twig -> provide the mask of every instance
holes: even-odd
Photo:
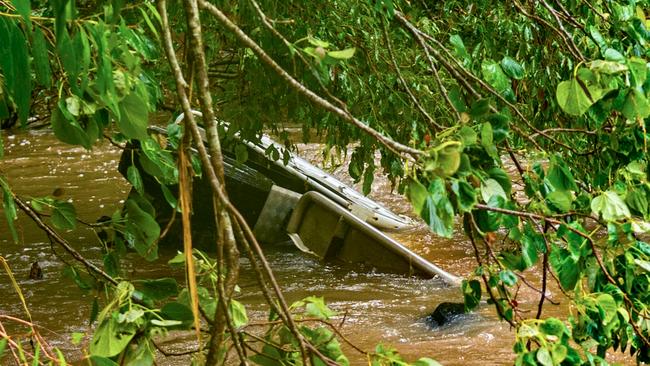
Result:
[[[394,53],[384,17],[382,15],[382,28],[388,52],[394,68],[399,79],[413,103],[420,112],[426,119],[428,121],[429,127],[432,131],[442,130],[444,127],[435,121],[423,107],[412,91],[401,72]],[[430,61],[430,65],[437,77],[437,71],[430,57],[427,52],[428,60]],[[450,103],[450,108],[455,111],[459,120],[461,119],[452,103]],[[441,92],[447,100],[446,90],[444,90],[444,86],[440,85],[442,87]]]
[[[118,281],[86,259],[78,252],[63,238],[53,229],[49,225],[42,221],[38,214],[32,210],[30,206],[26,204],[23,200],[16,196],[13,196],[14,200],[19,208],[24,212],[49,236],[60,245],[74,258],[81,263],[90,271],[96,273],[112,284],[116,286],[118,285]]]
[[[253,40],[249,37],[216,6],[204,0],[199,0],[200,6],[210,12],[213,16],[236,36],[239,40],[253,51],[258,57],[290,85],[290,86],[316,104],[336,115],[355,126],[375,139],[391,151],[398,155],[407,154],[410,158],[415,159],[424,153],[423,151],[406,146],[383,135],[365,123],[352,116],[344,110],[332,104],[309,89],[295,79],[289,74],[279,65]]]

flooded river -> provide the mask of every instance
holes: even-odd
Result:
[[[477,313],[466,316],[462,321],[434,330],[427,328],[422,318],[440,302],[461,300],[460,290],[446,286],[438,280],[425,280],[361,271],[355,267],[322,263],[289,247],[268,248],[268,257],[288,300],[293,301],[311,295],[324,296],[331,308],[346,316],[341,332],[362,349],[373,350],[377,343],[391,344],[410,361],[426,355],[446,365],[492,365],[511,364],[514,357],[511,350],[514,334],[506,324],[497,320],[492,308],[484,305]],[[84,221],[92,222],[119,209],[129,190],[128,183],[116,172],[120,151],[106,142],[89,151],[59,143],[49,132],[32,132],[3,135],[6,156],[0,163],[0,174],[6,177],[18,195],[47,196],[56,188],[62,188],[64,197],[74,203],[79,217]],[[46,236],[21,214],[18,226],[20,244],[14,244],[2,215],[0,226],[0,255],[7,259],[25,295],[34,321],[46,330],[42,332],[47,339],[73,357],[80,357],[78,348],[70,343],[70,333],[75,332],[92,332],[88,323],[92,295],[83,293],[71,280],[60,275],[65,263],[52,252],[63,253],[60,248],[52,247]],[[462,276],[470,273],[474,266],[471,245],[459,234],[450,240],[437,238],[422,225],[410,232],[397,235],[398,239],[418,253],[448,271]],[[240,282],[243,295],[239,300],[246,304],[252,318],[262,320],[267,310],[246,260],[242,259],[242,274]],[[123,263],[127,273],[135,277],[172,276],[182,279],[182,273],[174,272],[163,264],[175,253],[163,251],[159,262],[148,263],[132,255]],[[82,254],[97,263],[101,263],[101,249],[93,231],[82,228],[64,235]],[[0,277],[0,313],[24,317],[19,299],[13,291],[8,276],[3,272]],[[391,192],[389,183],[379,178],[373,186],[372,197],[399,213],[410,214],[408,204]],[[44,280],[28,280],[31,262],[39,261],[44,273]],[[300,145],[308,158],[318,159],[321,146],[316,144]],[[523,292],[520,302],[523,306],[536,304],[538,299],[535,293]],[[368,364],[364,357],[348,348],[347,353],[354,364]],[[165,361],[161,359],[160,364],[185,364],[173,359]],[[339,169],[338,176],[344,180],[344,169]],[[181,341],[174,348],[184,348]],[[62,259],[73,260],[64,254]]]

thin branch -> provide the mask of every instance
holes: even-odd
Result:
[[[362,121],[352,116],[344,110],[332,104],[303,85],[289,74],[279,65],[253,40],[249,37],[218,8],[214,5],[204,0],[199,0],[200,6],[209,12],[244,44],[248,47],[258,56],[260,60],[266,64],[297,91],[319,106],[338,116],[344,120],[352,124],[367,134],[374,138],[380,143],[393,152],[398,155],[406,154],[414,159],[424,154],[423,151],[404,145],[385,136]]]
[[[388,32],[385,19],[382,16],[382,28],[388,52],[394,68],[399,79],[413,103],[420,112],[426,119],[428,121],[429,127],[432,131],[441,130],[445,128],[434,120],[423,107],[408,85],[401,72],[394,53]],[[431,67],[437,78],[437,70],[430,57],[427,52],[428,59]],[[441,92],[448,101],[447,93],[442,84],[438,84],[442,87]],[[450,103],[450,108],[455,111],[459,120],[461,119],[452,103]]]
[[[78,252],[63,238],[51,227],[43,221],[37,213],[19,197],[13,196],[14,200],[19,208],[29,216],[37,225],[40,228],[49,236],[60,245],[75,259],[81,263],[91,272],[98,274],[110,283],[116,286],[118,285],[118,281],[116,280],[101,269],[86,259]]]

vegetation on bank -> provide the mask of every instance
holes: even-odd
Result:
[[[375,171],[380,168],[410,200],[414,209],[437,235],[450,237],[457,219],[474,247],[477,267],[461,288],[469,311],[484,297],[514,330],[513,348],[517,365],[558,365],[607,364],[607,350],[620,350],[645,363],[650,360],[650,245],[643,240],[650,227],[648,147],[650,6],[647,0],[429,1],[376,0],[315,2],[311,1],[197,0],[144,2],[44,0],[0,1],[0,119],[3,127],[31,128],[36,105],[48,105],[50,127],[61,141],[90,149],[99,138],[118,144],[138,139],[142,150],[140,168],[156,178],[182,222],[189,225],[190,182],[195,174],[204,174],[211,184],[219,228],[213,257],[192,249],[189,226],[184,232],[185,252],[170,264],[186,266],[186,285],[162,277],[135,284],[120,269],[120,257],[132,249],[148,260],[156,260],[159,228],[150,202],[142,193],[142,172],[133,166],[126,174],[135,190],[120,211],[101,223],[106,239],[103,266],[96,266],[75,252],[57,232],[77,227],[74,205],[53,197],[17,197],[5,177],[0,177],[4,212],[11,227],[20,211],[30,217],[77,261],[68,271],[81,287],[102,293],[92,305],[97,326],[88,350],[90,359],[97,365],[154,364],[155,336],[173,329],[195,329],[197,337],[196,363],[221,364],[229,354],[244,363],[346,364],[335,330],[326,322],[332,312],[316,297],[290,305],[285,302],[254,236],[223,190],[222,144],[245,160],[245,152],[232,137],[236,133],[254,142],[265,128],[283,134],[281,120],[299,123],[322,134],[329,148],[342,148],[357,141],[348,171],[369,193]],[[247,255],[258,270],[259,283],[272,310],[263,347],[250,347],[255,336],[244,331],[246,309],[235,299],[239,255]],[[27,350],[4,334],[0,347],[18,360],[63,363],[34,330],[34,348]],[[188,114],[183,126],[169,125],[169,144],[162,145],[148,134],[148,114],[160,108]],[[548,283],[554,281],[572,310],[560,319],[543,317]],[[518,287],[529,286],[540,294],[538,307],[531,312],[518,306]],[[368,357],[376,365],[404,364],[393,350],[380,347]],[[207,132],[209,146],[198,145],[198,153],[190,152],[191,141],[199,140],[199,123]],[[539,289],[522,277],[533,270],[542,280]],[[191,116],[191,108],[203,111],[202,123]],[[510,177],[503,164],[514,164],[518,173]],[[285,157],[284,151],[268,151],[275,160]],[[415,364],[430,365],[436,362],[424,358]],[[380,166],[375,166],[376,151],[382,155]],[[524,185],[523,191],[513,191],[513,184]],[[231,123],[227,133],[220,120]]]

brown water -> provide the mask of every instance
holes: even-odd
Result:
[[[435,330],[428,329],[422,318],[440,302],[461,300],[459,289],[447,287],[438,280],[424,280],[362,271],[354,267],[322,263],[291,248],[268,248],[268,256],[288,300],[293,301],[311,295],[323,296],[334,310],[346,314],[342,332],[359,347],[371,351],[377,343],[394,345],[409,361],[425,355],[434,358],[445,365],[489,365],[512,364],[513,333],[506,324],[497,320],[491,307],[484,306],[477,313],[465,316],[463,320]],[[18,195],[45,196],[57,188],[63,188],[65,197],[74,202],[80,219],[91,222],[120,208],[129,186],[116,170],[120,151],[109,144],[101,144],[91,151],[62,144],[47,132],[21,132],[14,135],[3,135],[6,156],[0,163],[0,174],[6,177]],[[71,332],[93,332],[87,321],[93,295],[83,293],[72,281],[60,275],[64,264],[54,253],[46,236],[23,216],[18,225],[21,242],[14,245],[4,220],[0,220],[0,253],[10,264],[26,297],[34,321],[45,329],[43,333],[52,343],[75,357],[80,356],[78,349],[69,342]],[[471,245],[459,234],[449,241],[437,238],[422,225],[412,231],[395,235],[398,239],[421,255],[447,270],[458,275],[468,275],[474,268]],[[262,299],[246,260],[242,260],[241,285],[244,295],[239,299],[246,304],[252,318],[264,319],[267,308]],[[165,275],[182,278],[182,274],[167,268],[164,264],[174,253],[163,253],[161,260],[154,263],[147,263],[133,255],[123,262],[128,274],[139,278]],[[100,264],[101,250],[92,230],[82,229],[64,234],[83,255]],[[389,182],[378,179],[373,187],[372,197],[399,213],[409,214],[409,205],[400,197],[392,192]],[[0,314],[24,317],[18,298],[13,291],[7,276],[4,272],[0,276]],[[45,280],[28,280],[30,264],[38,260],[44,272]],[[533,307],[537,301],[536,293],[522,289],[520,301],[521,307]],[[309,144],[300,147],[307,157],[318,160],[321,145]],[[362,356],[348,349],[348,354],[354,364],[368,364]],[[160,364],[183,364],[187,361],[170,359]],[[186,347],[185,342],[170,345],[176,350]],[[336,173],[340,178],[346,179],[340,168]]]

